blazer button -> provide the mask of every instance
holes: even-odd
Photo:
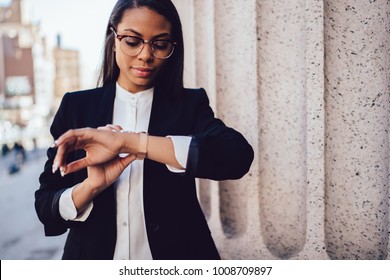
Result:
[[[155,232],[159,231],[160,227],[158,223],[150,223],[150,228]]]

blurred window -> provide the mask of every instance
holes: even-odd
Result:
[[[10,77],[6,77],[6,93],[8,96],[27,95],[31,93],[32,89],[29,79],[27,76],[14,76]]]

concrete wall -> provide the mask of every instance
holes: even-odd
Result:
[[[389,189],[390,47],[390,0],[384,0],[213,0],[173,0],[182,16],[185,35],[186,59],[185,84],[190,87],[205,87],[216,114],[228,125],[236,128],[244,134],[255,150],[255,160],[249,173],[242,180],[217,182],[204,180],[199,181],[199,198],[223,259],[390,259],[389,234]]]

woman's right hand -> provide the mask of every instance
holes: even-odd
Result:
[[[124,157],[117,156],[107,162],[95,165],[87,166],[88,178],[87,176],[88,185],[93,188],[98,188],[100,187],[104,189],[113,183],[121,174],[128,165],[136,159],[136,155],[128,155]],[[99,127],[98,130],[113,131],[119,131],[123,129],[119,126],[115,125],[107,125],[104,127]]]
[[[100,188],[104,189],[116,181],[117,179],[122,173],[127,166],[136,159],[136,155],[129,155],[125,157],[118,157],[111,160],[105,163],[91,166],[88,166],[87,169],[88,176],[86,182],[90,188],[95,189],[100,189]]]
[[[113,159],[108,162],[87,167],[87,171],[88,175],[86,179],[80,184],[76,186],[72,193],[72,197],[73,201],[78,213],[81,213],[96,196],[117,180],[117,179],[128,165],[136,159],[136,156],[132,155],[129,155],[125,157],[117,157]]]
[[[74,203],[78,212],[81,212],[95,196],[104,190],[109,186],[115,182],[122,173],[127,166],[136,159],[136,155],[129,155],[122,157],[118,155],[108,161],[93,165],[87,166],[87,177],[82,184],[80,184],[73,190],[72,196]],[[104,127],[99,127],[98,130],[112,131],[113,130],[122,130],[119,126],[108,125]]]
[[[60,166],[61,175],[63,175],[77,171],[88,166],[103,164],[117,158],[120,153],[123,152],[123,148],[125,145],[125,137],[123,133],[118,133],[116,128],[121,128],[118,126],[108,125],[105,127],[99,127],[98,129],[86,128],[70,130],[65,133],[56,140],[55,145],[58,148],[56,156],[54,160],[53,169],[53,174]],[[67,164],[66,159],[67,154],[73,151],[82,149],[86,151],[86,157]],[[115,162],[120,163],[121,161]]]

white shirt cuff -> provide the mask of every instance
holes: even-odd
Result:
[[[59,202],[59,210],[61,217],[67,221],[79,221],[84,222],[88,217],[93,208],[93,202],[91,202],[83,212],[78,215],[77,214],[77,210],[74,204],[72,197],[72,193],[74,189],[77,185],[73,187],[66,190],[61,194]]]
[[[168,170],[174,173],[183,173],[185,172],[188,156],[189,149],[191,140],[192,140],[192,137],[188,136],[170,136],[170,135],[166,137],[169,137],[172,141],[173,145],[176,159],[178,162],[184,169],[180,169],[167,165]]]

